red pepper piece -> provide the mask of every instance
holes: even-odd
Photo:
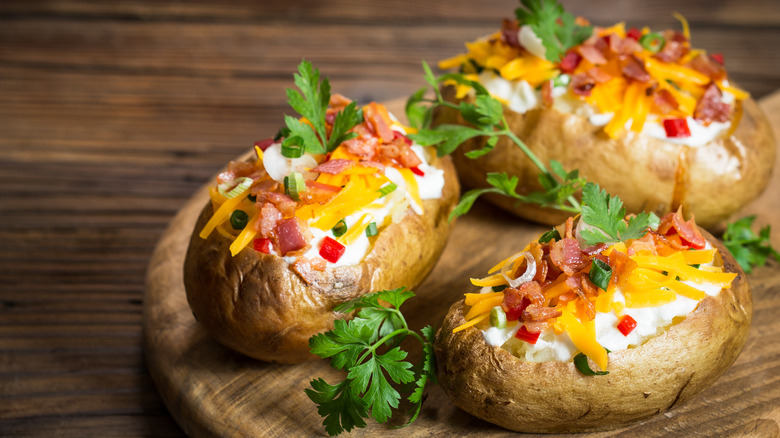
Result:
[[[562,72],[568,73],[572,73],[583,59],[581,55],[574,51],[570,51],[565,54],[560,63],[560,68]]]
[[[515,334],[515,337],[528,343],[534,345],[537,341],[540,335],[540,332],[536,333],[531,333],[526,329],[525,325],[521,325]]]
[[[261,252],[267,254],[271,254],[272,248],[272,243],[270,239],[266,238],[258,238],[253,240],[253,247],[256,251]]]
[[[687,122],[686,118],[675,118],[671,119],[664,119],[663,122],[664,128],[666,132],[667,137],[671,138],[675,138],[690,137],[691,135]]]
[[[627,336],[637,327],[637,322],[629,315],[624,315],[619,321],[617,325],[618,330],[625,336]]]
[[[416,166],[412,167],[410,167],[410,170],[415,174],[422,177],[423,175],[424,177],[424,172],[421,170]]]
[[[640,30],[634,27],[632,27],[626,32],[626,36],[633,39],[637,41],[641,38],[642,35]]]
[[[712,53],[714,54],[710,54],[709,57],[716,62],[721,65],[724,65],[724,58],[723,54],[717,53]]]
[[[273,138],[269,138],[267,139],[261,140],[254,143],[254,146],[258,147],[263,151],[264,151],[274,143],[274,139]]]
[[[332,263],[336,263],[341,257],[344,253],[346,249],[344,245],[335,240],[331,238],[326,236],[323,240],[319,253],[322,258]]]

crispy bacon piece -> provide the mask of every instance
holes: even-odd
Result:
[[[599,244],[589,247],[582,249],[582,252],[587,255],[591,257],[592,257],[599,254],[605,250],[609,247],[609,245],[605,243],[599,243]]]
[[[645,69],[643,63],[633,56],[628,56],[624,58],[622,67],[621,72],[622,70],[623,75],[631,79],[641,82],[646,82],[650,81],[651,77],[649,73]]]
[[[575,51],[568,51],[563,57],[560,63],[560,69],[565,73],[572,73],[580,63],[583,59],[581,55]]]
[[[613,271],[609,283],[619,288],[624,287],[631,272],[637,265],[637,263],[630,259],[629,255],[619,251],[611,251],[608,262]]]
[[[714,121],[721,122],[725,122],[729,120],[731,115],[731,105],[722,102],[722,93],[715,83],[711,81],[698,103],[694,111],[694,119],[706,125]]]
[[[533,304],[538,305],[543,305],[544,301],[544,297],[541,291],[541,286],[536,281],[530,281],[520,285],[518,288],[507,287],[504,291],[504,299],[502,305],[502,309],[506,312],[508,321],[514,321],[519,319],[526,307]]]
[[[273,203],[278,210],[286,217],[290,217],[293,216],[297,207],[297,203],[288,196],[286,195],[275,192],[262,192],[257,195],[257,203],[268,202]]]
[[[689,47],[685,43],[668,39],[661,50],[652,56],[664,62],[671,63],[676,62],[684,56],[690,51]]]
[[[591,93],[591,91],[595,85],[595,80],[584,73],[580,73],[572,76],[570,84],[571,90],[576,94],[582,96],[589,96]]]
[[[419,166],[422,162],[418,156],[413,151],[407,143],[404,136],[394,138],[390,143],[381,144],[377,146],[377,155],[380,160],[384,162],[395,162],[407,168],[412,167]]]
[[[606,40],[610,51],[611,51],[620,56],[630,55],[636,52],[640,52],[642,49],[641,43],[640,45],[637,40],[631,37],[621,38],[615,34],[610,34]]]
[[[250,188],[250,194],[256,197],[259,193],[266,192],[276,191],[279,186],[279,183],[272,179],[268,178],[267,179],[257,180],[254,182]]]
[[[391,122],[387,113],[387,111],[382,105],[372,102],[363,107],[364,119],[366,123],[381,140],[383,142],[391,142],[394,138],[394,131],[390,130]]]
[[[662,235],[668,236],[675,233],[679,235],[683,244],[696,249],[704,249],[706,241],[695,223],[693,215],[689,221],[685,221],[682,215],[682,207],[675,212],[668,213],[662,217],[657,232]]]
[[[341,189],[341,187],[321,183],[311,180],[306,180],[305,182],[307,190],[298,194],[302,203],[307,204],[317,203],[324,204],[334,197]]]
[[[679,108],[679,104],[672,94],[668,90],[664,89],[656,89],[653,93],[653,101],[660,111],[664,114],[667,114]]]
[[[518,35],[519,27],[517,21],[505,18],[502,22],[501,41],[507,45],[514,48],[521,48]]]
[[[598,67],[593,67],[584,73],[591,78],[597,83],[604,83],[612,79],[612,76],[604,71]]]
[[[230,162],[226,171],[220,173],[217,178],[218,185],[233,181],[237,178],[250,176],[255,173],[256,169],[253,163],[241,161],[230,161]]]
[[[284,256],[291,252],[299,250],[307,246],[308,242],[307,237],[301,224],[297,218],[293,217],[288,219],[283,219],[278,222],[275,229],[280,255]]]
[[[358,136],[343,143],[348,152],[358,156],[363,159],[370,160],[374,157],[379,140],[370,130],[365,124],[361,123],[352,128],[350,131],[358,134]]]
[[[334,175],[338,174],[354,166],[356,162],[352,160],[346,159],[333,159],[326,161],[311,169],[311,172],[318,173],[322,173]]]
[[[594,297],[598,295],[598,288],[589,280],[588,275],[581,272],[577,272],[570,276],[566,279],[566,283],[581,299],[580,303],[583,305],[583,309],[588,317],[592,320],[595,316],[595,307],[589,298]]]
[[[524,309],[522,315],[522,320],[525,322],[537,322],[546,321],[552,318],[557,318],[563,314],[559,311],[552,307],[547,307],[535,304],[531,304]]]
[[[548,80],[543,83],[541,88],[541,92],[542,102],[544,106],[548,108],[552,106],[553,102],[553,80]]]
[[[642,252],[648,253],[652,255],[657,255],[655,245],[655,241],[651,234],[647,234],[640,239],[636,239],[632,241],[628,248],[628,255],[630,256]]]
[[[603,46],[601,47],[606,48],[606,42],[599,38],[595,44],[589,45],[586,43],[577,47],[576,50],[583,58],[589,62],[594,65],[599,65],[606,64],[607,60],[602,51],[598,46]]]
[[[256,222],[255,227],[262,237],[267,238],[271,238],[278,222],[283,218],[282,214],[271,202],[265,202],[259,209],[259,220]]]
[[[706,55],[700,54],[690,61],[687,66],[699,72],[708,76],[712,81],[718,81],[726,78],[727,74],[723,65],[718,63]]]
[[[352,100],[339,93],[333,93],[330,98],[329,107],[333,109],[337,112],[344,108],[352,102]]]
[[[588,263],[587,257],[584,256],[580,248],[577,240],[572,238],[564,238],[551,244],[550,256],[554,264],[565,273],[570,276],[579,271]]]

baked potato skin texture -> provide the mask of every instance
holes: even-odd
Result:
[[[504,107],[504,114],[511,130],[546,164],[552,159],[559,160],[567,171],[578,169],[584,179],[597,183],[608,192],[623,199],[628,212],[652,211],[660,216],[677,208],[676,201],[682,204],[686,215],[695,214],[697,224],[708,229],[724,220],[760,194],[769,182],[775,160],[776,145],[771,126],[753,99],[742,100],[742,114],[736,129],[732,134],[697,148],[673,144],[646,136],[630,133],[618,139],[610,139],[601,128],[593,125],[585,118],[551,109],[534,109],[522,115]],[[477,159],[468,159],[464,153],[484,146],[484,139],[477,137],[462,144],[452,155],[463,186],[469,188],[487,187],[485,176],[487,172],[506,172],[519,178],[518,193],[525,194],[542,189],[538,181],[538,170],[516,145],[505,137],[501,138],[493,151]],[[525,219],[554,226],[567,218],[567,213],[518,203],[507,197],[488,193],[487,200]],[[434,124],[465,123],[455,110],[445,108],[437,113]],[[453,86],[442,89],[446,99],[455,101]],[[683,171],[682,178],[675,178],[679,169]]]
[[[458,200],[459,186],[451,160],[447,157],[436,160],[434,166],[444,169],[445,184],[440,199],[424,200],[424,214],[420,216],[409,211],[401,222],[387,226],[378,236],[371,251],[360,264],[316,272],[318,278],[311,284],[305,283],[281,257],[260,253],[248,247],[232,258],[229,249],[230,241],[214,231],[205,241],[197,235],[213,213],[210,202],[203,210],[195,226],[184,263],[184,282],[189,304],[196,318],[211,336],[225,346],[254,358],[268,362],[291,363],[313,360],[319,358],[309,352],[308,339],[315,334],[332,328],[334,319],[347,316],[331,311],[334,307],[367,292],[404,286],[411,288],[421,283],[433,267],[444,248],[452,225],[448,220],[448,215]]]
[[[727,250],[708,233],[702,230],[706,238],[721,252],[725,271],[738,273],[730,289],[725,289],[716,297],[706,297],[692,314],[662,334],[639,347],[609,354],[608,376],[583,376],[571,362],[555,362],[535,363],[518,359],[502,348],[487,346],[480,330],[473,327],[453,334],[452,329],[465,322],[463,300],[452,305],[439,332],[435,344],[439,383],[454,404],[476,417],[514,431],[542,433],[562,433],[613,429],[668,410],[692,397],[711,384],[733,364],[746,341],[752,316],[752,298],[745,274]]]

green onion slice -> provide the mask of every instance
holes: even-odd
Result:
[[[507,320],[506,314],[500,305],[495,307],[491,308],[490,313],[490,320],[491,326],[501,329],[505,328]]]
[[[348,229],[346,222],[342,219],[333,227],[331,231],[335,237],[339,237],[346,233]]]
[[[306,191],[305,180],[304,182],[303,175],[299,172],[293,172],[284,178],[285,193],[290,196],[293,200],[297,201],[301,200],[299,194]]]
[[[397,187],[398,186],[394,183],[390,182],[381,187],[378,191],[380,193],[380,197],[384,196],[394,191]]]
[[[607,371],[593,371],[588,364],[587,357],[584,353],[581,352],[575,356],[573,360],[576,367],[583,375],[591,376],[596,375],[606,375],[610,373]],[[608,353],[611,351],[605,348]]]
[[[569,84],[570,80],[570,79],[569,75],[563,74],[561,74],[553,79],[553,87],[565,87]]]
[[[249,218],[248,214],[242,210],[234,210],[230,217],[230,223],[234,230],[241,230],[245,228],[248,222]]]
[[[305,149],[303,146],[290,141],[292,139],[288,139],[282,142],[281,149],[281,153],[283,157],[290,158],[299,158],[304,155]]]
[[[376,222],[371,222],[367,227],[365,231],[367,237],[371,237],[377,235],[378,232]]]
[[[544,233],[539,239],[539,243],[546,243],[550,241],[557,241],[561,239],[561,236],[557,229],[553,229]]]
[[[639,43],[646,49],[652,53],[656,53],[663,49],[665,45],[666,40],[661,34],[652,32],[642,36],[639,40]]]
[[[509,286],[507,285],[500,285],[496,286],[493,286],[492,289],[495,292],[499,292],[504,290]]]
[[[593,263],[589,275],[591,282],[603,290],[606,290],[610,280],[612,272],[612,268],[606,263],[601,260],[597,259],[593,259]]]
[[[219,193],[229,199],[234,198],[240,195],[251,186],[254,181],[252,178],[246,177],[242,177],[232,181],[237,184],[228,192],[227,187],[230,187],[230,184],[220,185],[218,188]]]

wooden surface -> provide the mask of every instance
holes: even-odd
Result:
[[[154,247],[177,212],[200,186],[227,162],[279,128],[286,108],[283,88],[291,85],[291,75],[302,56],[311,60],[331,78],[334,89],[364,102],[370,99],[385,101],[408,95],[422,85],[420,60],[434,61],[462,51],[463,42],[495,29],[503,16],[510,16],[517,3],[507,0],[470,1],[338,0],[325,2],[286,0],[212,2],[208,1],[6,0],[0,2],[0,299],[0,436],[180,436],[184,433],[167,410],[148,372],[142,346],[143,297],[145,277]],[[609,1],[563,0],[569,9],[604,25],[619,20],[661,28],[677,25],[669,13],[675,9],[691,20],[695,45],[724,54],[731,76],[759,99],[780,88],[780,11],[775,0]],[[692,431],[707,435],[751,433],[755,436],[777,436],[780,367],[778,311],[780,288],[776,263],[751,275],[751,282],[761,287],[748,349],[731,372],[688,408],[693,417],[671,415],[669,429],[661,418],[640,431],[653,436]],[[285,417],[308,406],[287,399],[251,414],[261,422],[289,421],[312,428],[313,417]],[[482,271],[492,260],[480,237],[457,235],[470,254],[458,267],[472,276]],[[777,222],[780,200],[776,175],[772,193],[751,207],[762,223]],[[428,403],[423,418],[477,429],[483,426],[461,413],[447,418],[442,408]],[[510,217],[482,212],[467,220],[512,225]],[[241,359],[219,350],[215,355],[234,369],[246,366]],[[448,265],[443,264],[418,293],[438,293],[434,282]],[[236,381],[226,386],[248,398],[257,388]],[[779,126],[780,96],[764,103],[774,108],[775,127]],[[444,306],[425,308],[432,320],[442,317]],[[293,383],[280,381],[280,388],[305,385],[309,376]],[[424,300],[408,303],[410,311],[420,310]],[[430,399],[442,401],[442,394],[433,388]],[[780,246],[780,231],[775,231],[774,244]],[[270,366],[268,374],[283,372]]]

